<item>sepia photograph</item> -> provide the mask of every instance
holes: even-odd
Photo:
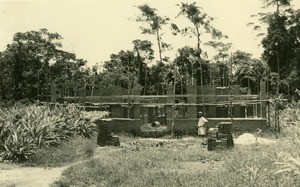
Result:
[[[148,187],[249,187],[300,187],[300,0],[85,0],[0,0],[0,187],[11,187]]]

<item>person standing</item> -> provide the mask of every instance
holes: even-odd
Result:
[[[202,144],[204,144],[205,146],[206,142],[206,124],[208,121],[204,116],[202,112],[200,111],[197,113],[199,114],[198,129],[198,135],[202,140]]]

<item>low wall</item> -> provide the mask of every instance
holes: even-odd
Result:
[[[110,131],[117,133],[130,133],[137,134],[140,130],[142,124],[141,120],[124,118],[110,118],[105,120]],[[259,128],[262,129],[267,129],[267,120],[262,118],[234,118],[232,123],[232,127],[234,132],[249,132],[254,131]],[[198,122],[198,118],[178,118],[174,120],[174,126],[173,126],[175,134],[185,134],[196,135],[198,127],[197,126]],[[212,127],[216,126],[219,122],[229,122],[232,120],[229,118],[208,118],[208,127]],[[168,118],[167,123],[167,130],[171,133],[172,125],[172,120]],[[97,120],[95,123],[100,126],[101,120]]]
[[[189,134],[196,135],[198,131],[197,130],[198,127],[197,126],[198,120],[195,118],[178,118],[174,120],[174,126],[173,124],[174,133],[177,134]],[[167,122],[167,130],[171,132],[172,128],[172,123],[173,121],[168,119]]]
[[[103,120],[106,122],[109,130],[116,133],[125,133],[123,132],[130,133],[136,133],[140,131],[141,124],[141,120],[124,118],[110,118],[108,119],[98,120],[94,122],[99,126]]]
[[[262,118],[234,118],[232,124],[233,131],[237,132],[238,131],[254,131],[258,128],[262,129],[266,129],[267,127],[267,120]],[[175,133],[186,134],[197,134],[197,129],[198,119],[196,118],[178,118],[174,120],[174,124],[173,128]],[[218,123],[223,122],[229,122],[232,120],[229,118],[208,118],[208,127],[213,127],[217,125]],[[171,131],[172,127],[172,120],[170,119],[171,120],[167,120],[167,126],[168,131]]]

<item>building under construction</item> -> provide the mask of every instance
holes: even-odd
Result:
[[[148,123],[158,122],[163,125],[167,126],[169,131],[191,134],[196,133],[196,129],[198,120],[198,112],[202,110],[209,122],[209,126],[214,126],[220,122],[232,121],[233,130],[238,131],[252,131],[258,129],[265,129],[268,125],[268,109],[266,95],[265,83],[260,83],[260,93],[255,95],[249,94],[241,94],[239,86],[225,87],[187,85],[186,94],[180,95],[174,95],[173,86],[166,87],[166,95],[140,95],[140,88],[133,89],[129,92],[125,89],[118,87],[109,87],[98,91],[94,91],[94,96],[90,97],[87,90],[80,89],[76,97],[61,97],[60,91],[53,87],[51,101],[55,102],[59,101],[64,102],[77,102],[86,106],[86,109],[101,110],[109,111],[110,115],[109,117],[115,120],[115,127],[124,126],[128,127],[132,126],[139,127],[143,124]]]

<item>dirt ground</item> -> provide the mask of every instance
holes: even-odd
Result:
[[[27,167],[21,167],[17,165],[6,163],[0,163],[0,187],[11,187],[15,186],[26,187],[46,187],[50,186],[50,184],[59,179],[61,175],[64,170],[72,165],[76,164],[78,163],[71,164],[66,166],[54,168],[49,168]],[[204,163],[198,162],[200,163],[178,163],[182,166],[179,172],[188,172],[201,169],[208,168],[212,169],[220,167],[213,167],[214,165],[218,165],[222,164],[222,161],[212,161],[204,161]],[[266,144],[275,143],[275,140],[266,139],[262,138],[257,138],[254,134],[245,133],[240,136],[234,140],[235,144],[240,145],[246,145],[256,143]],[[155,142],[164,141],[171,142],[177,140],[163,139],[156,139],[152,138],[146,139],[140,139],[138,140],[145,143],[150,142]],[[97,155],[102,153],[103,149],[110,149],[108,148],[99,148],[95,152],[95,154],[93,158],[97,158]],[[187,143],[194,140],[194,137],[188,137],[182,139]],[[172,168],[165,168],[171,172]],[[198,164],[201,164],[201,167],[198,167]],[[205,165],[208,167],[203,167]],[[178,168],[176,170],[178,173]]]
[[[38,187],[47,187],[52,183],[59,178],[63,170],[64,170],[68,167],[50,168],[46,168],[26,167],[11,167],[8,169],[4,169],[0,170],[0,186],[7,186]],[[0,164],[0,167],[3,167],[3,164]]]

